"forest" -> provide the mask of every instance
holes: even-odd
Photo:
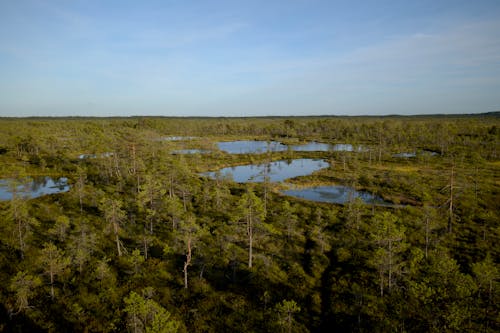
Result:
[[[0,279],[0,332],[500,332],[500,195],[500,113],[444,116],[197,118],[163,117],[94,118],[0,118]],[[297,159],[322,160],[328,167],[278,183],[264,176],[260,182],[236,182],[231,175],[219,171],[224,168],[284,161],[285,165]],[[335,185],[377,195],[385,204],[368,203],[354,196],[342,203],[313,201],[284,194],[285,189]],[[289,147],[312,142],[362,148],[346,149],[302,150],[287,149],[231,154],[219,148],[218,143],[242,140],[283,143]],[[55,192],[39,192],[44,185]]]

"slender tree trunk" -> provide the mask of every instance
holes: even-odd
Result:
[[[137,317],[135,313],[134,313],[133,317],[133,321],[134,333],[138,333],[138,328]]]
[[[170,180],[169,185],[169,197],[172,198],[173,196],[173,175],[170,175],[169,180]]]
[[[21,255],[21,259],[24,259],[24,250],[23,231],[22,233],[23,225],[22,227],[23,222],[19,216],[17,204],[15,200],[16,200],[16,195],[15,191],[14,191],[12,199],[13,209],[13,217],[14,219],[17,223],[17,228],[19,240],[20,249]]]
[[[121,178],[121,173],[119,168],[119,164],[117,154],[114,154],[113,157],[114,167],[114,171],[115,175],[117,178]]]
[[[388,283],[388,290],[390,294],[392,283],[392,242],[393,241],[389,240],[388,249],[389,247],[389,258]]]
[[[425,257],[427,260],[428,256],[428,247],[430,239],[429,234],[429,219],[427,216],[426,220],[425,229],[425,243],[426,241],[425,248]]]
[[[54,280],[54,275],[52,271],[50,273],[51,290],[51,297],[53,300],[55,296],[54,289],[54,284],[53,286]]]
[[[85,248],[83,244],[85,244],[86,240],[86,233],[84,228],[83,227],[83,223],[80,219],[81,232],[80,230],[80,237],[78,247],[78,249],[82,248],[82,251],[85,251]],[[83,270],[83,260],[80,260],[79,263],[79,272],[81,273]]]
[[[253,237],[254,236],[250,235],[249,240],[249,258],[248,267],[251,268],[252,268],[252,264],[253,260],[252,261],[253,255]]]
[[[188,287],[188,267],[191,263],[191,238],[188,238],[187,247],[188,252],[186,255],[186,260],[184,263],[184,288],[187,289]]]
[[[149,246],[146,234],[146,230],[145,232],[144,239],[144,256],[146,261],[148,258],[148,244]]]
[[[382,150],[382,137],[381,130],[380,128],[379,137],[379,143],[378,160],[379,164],[381,162]]]
[[[453,204],[454,196],[453,198],[454,192],[454,168],[453,166],[451,170],[450,189],[449,209],[449,217],[448,230],[450,234],[452,231],[452,226],[454,221],[453,210]]]
[[[253,231],[252,220],[252,216],[250,215],[247,219],[247,229],[249,240],[249,252],[248,267],[251,268],[252,268],[253,256]]]
[[[292,316],[291,311],[288,311],[287,318],[287,323],[288,333],[291,333],[292,331]]]
[[[199,277],[200,281],[203,277],[204,271],[206,266],[207,265],[203,264],[200,271]]]
[[[114,223],[114,225],[115,239],[117,248],[118,256],[120,256],[122,255],[120,243],[118,232],[118,227],[116,223]]]
[[[382,298],[384,295],[384,273],[382,269],[379,270],[380,286],[380,294]]]
[[[489,293],[488,300],[490,304],[492,297],[493,283],[493,279],[490,279],[489,282]]]
[[[52,252],[49,252],[49,262],[50,270],[49,275],[50,275],[51,293],[51,298],[54,299],[54,289],[53,285],[54,281],[54,271],[52,266],[53,264]]]
[[[140,176],[141,175],[137,174],[136,183],[137,183],[136,188],[136,193],[139,193],[140,191]]]
[[[267,185],[267,175],[264,180],[264,210],[266,213],[267,215],[267,200],[268,196]]]
[[[154,200],[152,190],[150,192],[150,207],[151,211],[154,211]],[[151,216],[149,217],[150,227],[150,234],[153,234],[153,217]]]
[[[20,219],[19,218],[17,222],[18,228],[19,241],[20,245],[21,259],[24,259],[24,243],[22,235],[22,223]]]
[[[135,144],[132,144],[131,148],[132,152],[132,168],[131,172],[133,176],[134,174],[135,176],[137,168],[136,157],[136,149]]]
[[[84,192],[83,194],[84,183],[84,179],[82,174],[80,174],[77,184],[78,195],[79,199],[80,209],[80,214],[83,214],[83,200]]]
[[[183,204],[184,212],[187,212],[187,209],[186,194],[184,190],[182,192]]]

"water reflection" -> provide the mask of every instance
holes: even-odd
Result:
[[[345,186],[317,186],[308,188],[286,190],[282,191],[283,194],[312,201],[333,203],[340,204],[344,204],[356,198],[360,199],[365,203],[383,205],[390,204],[378,196],[376,196],[364,191],[358,191],[351,187]]]
[[[352,151],[360,152],[366,150],[361,146],[355,147],[351,144],[333,144],[319,143],[314,141],[303,145],[297,145],[291,146],[291,149],[295,151],[319,151],[323,152],[334,151],[339,151],[354,152]]]
[[[217,144],[219,149],[228,153],[233,154],[258,153],[275,152],[281,152],[287,150],[309,152],[317,151],[321,152],[336,151],[359,152],[367,150],[361,146],[356,147],[350,144],[331,144],[315,142],[315,141],[299,145],[293,145],[289,146],[277,141],[263,141],[241,140],[239,141],[218,142]]]
[[[178,141],[193,140],[197,138],[198,137],[188,136],[170,136],[166,137],[161,137],[156,141]]]
[[[262,141],[242,140],[239,141],[219,142],[217,144],[219,149],[228,153],[233,154],[259,153],[272,152],[287,151],[287,146],[279,142],[275,141]]]
[[[103,158],[106,158],[111,157],[115,154],[111,152],[104,152],[99,155],[93,154],[82,154],[77,157],[80,159],[91,159],[96,158],[99,156]]]
[[[414,158],[418,156],[416,155],[425,156],[438,156],[439,154],[438,152],[427,150],[423,150],[418,153],[416,152],[403,152],[395,154],[393,154],[393,157],[400,158]]]
[[[403,153],[398,153],[393,155],[393,157],[400,158],[412,158],[416,157],[416,153],[414,152],[401,152]]]
[[[295,151],[331,151],[332,149],[332,145],[328,144],[315,142],[314,141],[303,145],[295,145],[291,146],[291,149]]]
[[[50,177],[40,177],[29,178],[22,180],[18,180],[6,179],[0,180],[0,200],[11,200],[14,192],[19,196],[33,198],[39,197],[45,195],[65,192],[69,191],[70,187],[67,183],[67,177],[62,177],[55,180]]]
[[[232,176],[233,180],[240,183],[251,182],[263,182],[266,178],[272,182],[280,182],[290,178],[309,175],[318,170],[326,168],[330,165],[326,161],[314,159],[297,159],[289,161],[278,161],[262,164],[255,164],[232,167],[224,168],[216,172],[209,172],[202,174],[212,178],[216,177],[217,173],[224,177]]]
[[[171,153],[175,155],[182,154],[205,154],[210,153],[210,150],[200,149],[178,149],[180,150],[175,150],[171,152]]]

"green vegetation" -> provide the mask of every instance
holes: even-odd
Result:
[[[0,119],[0,169],[3,179],[16,180],[38,175],[69,178],[71,191],[29,199],[18,196],[0,203],[0,332],[309,332],[335,331],[404,332],[498,332],[500,295],[500,199],[500,119],[497,114],[454,117],[364,117],[220,118],[108,118]],[[331,167],[291,181],[298,185],[341,184],[372,192],[397,205],[386,207],[364,205],[358,199],[343,205],[310,202],[280,195],[280,184],[238,184],[221,176],[210,180],[199,173],[229,166],[296,158],[323,158]],[[359,152],[285,152],[232,155],[214,149],[216,141],[243,139],[276,140],[292,144],[309,141],[358,144],[368,148]],[[187,148],[212,149],[212,153],[183,155],[170,152]],[[394,157],[400,152],[417,152],[416,157]],[[164,140],[172,136],[194,137],[185,141]]]

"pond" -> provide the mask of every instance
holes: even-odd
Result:
[[[331,151],[333,146],[329,144],[314,142],[314,141],[306,144],[300,145],[294,145],[290,148],[294,151],[321,151],[325,152],[327,151]]]
[[[23,181],[13,181],[18,184],[16,187],[17,194],[24,197],[35,198],[45,195],[65,192],[69,191],[70,187],[67,183],[67,178],[63,177],[55,180],[50,177],[44,176],[40,177],[28,178]],[[12,180],[2,179],[4,180],[0,180],[0,200],[12,200]]]
[[[193,140],[197,138],[198,137],[188,136],[170,136],[166,137],[161,137],[155,141],[182,141]]]
[[[217,145],[219,149],[230,154],[238,154],[257,153],[274,152],[285,151],[289,148],[287,146],[279,142],[275,141],[262,141],[244,140],[239,141],[219,142],[218,141]]]
[[[239,141],[219,142],[217,144],[219,149],[230,154],[264,153],[269,152],[279,152],[286,151],[289,149],[293,151],[302,151],[307,152],[318,151],[322,152],[335,151],[344,151],[351,152],[355,151],[359,152],[365,149],[362,147],[355,147],[350,144],[330,144],[315,142],[315,141],[299,145],[293,145],[289,146],[277,141],[264,141],[243,140]]]
[[[401,152],[403,153],[398,153],[393,155],[393,157],[400,158],[413,158],[417,156],[418,155],[414,152]]]
[[[99,155],[95,154],[82,154],[77,157],[80,159],[93,159],[98,157],[105,158],[111,157],[115,155],[114,154],[113,152],[104,152]]]
[[[219,172],[223,177],[232,176],[233,180],[238,183],[255,182],[263,182],[266,176],[270,182],[280,182],[290,178],[309,175],[316,171],[329,167],[329,165],[325,160],[311,159],[297,159],[289,161],[277,161],[269,163],[245,165],[233,167],[224,168],[216,172],[209,172],[202,174],[214,178]]]
[[[283,194],[294,197],[319,202],[323,202],[340,204],[344,204],[359,197],[365,204],[387,205],[391,204],[385,201],[380,197],[364,191],[358,191],[351,187],[345,186],[317,186],[308,188],[286,190],[282,191]]]
[[[211,152],[210,150],[200,149],[178,149],[180,150],[175,150],[171,152],[171,153],[175,155],[182,154],[206,154]]]
[[[356,151],[358,152],[363,151],[364,148],[360,146],[355,148],[352,144],[333,144],[319,143],[314,141],[309,143],[301,145],[294,145],[290,147],[294,151],[319,151],[323,152],[334,151],[342,151],[351,152]]]
[[[403,152],[395,154],[393,154],[393,157],[400,158],[414,158],[418,156],[416,155],[425,156],[438,156],[439,154],[438,152],[427,150],[422,150],[424,151],[420,151],[417,155],[417,152]]]

